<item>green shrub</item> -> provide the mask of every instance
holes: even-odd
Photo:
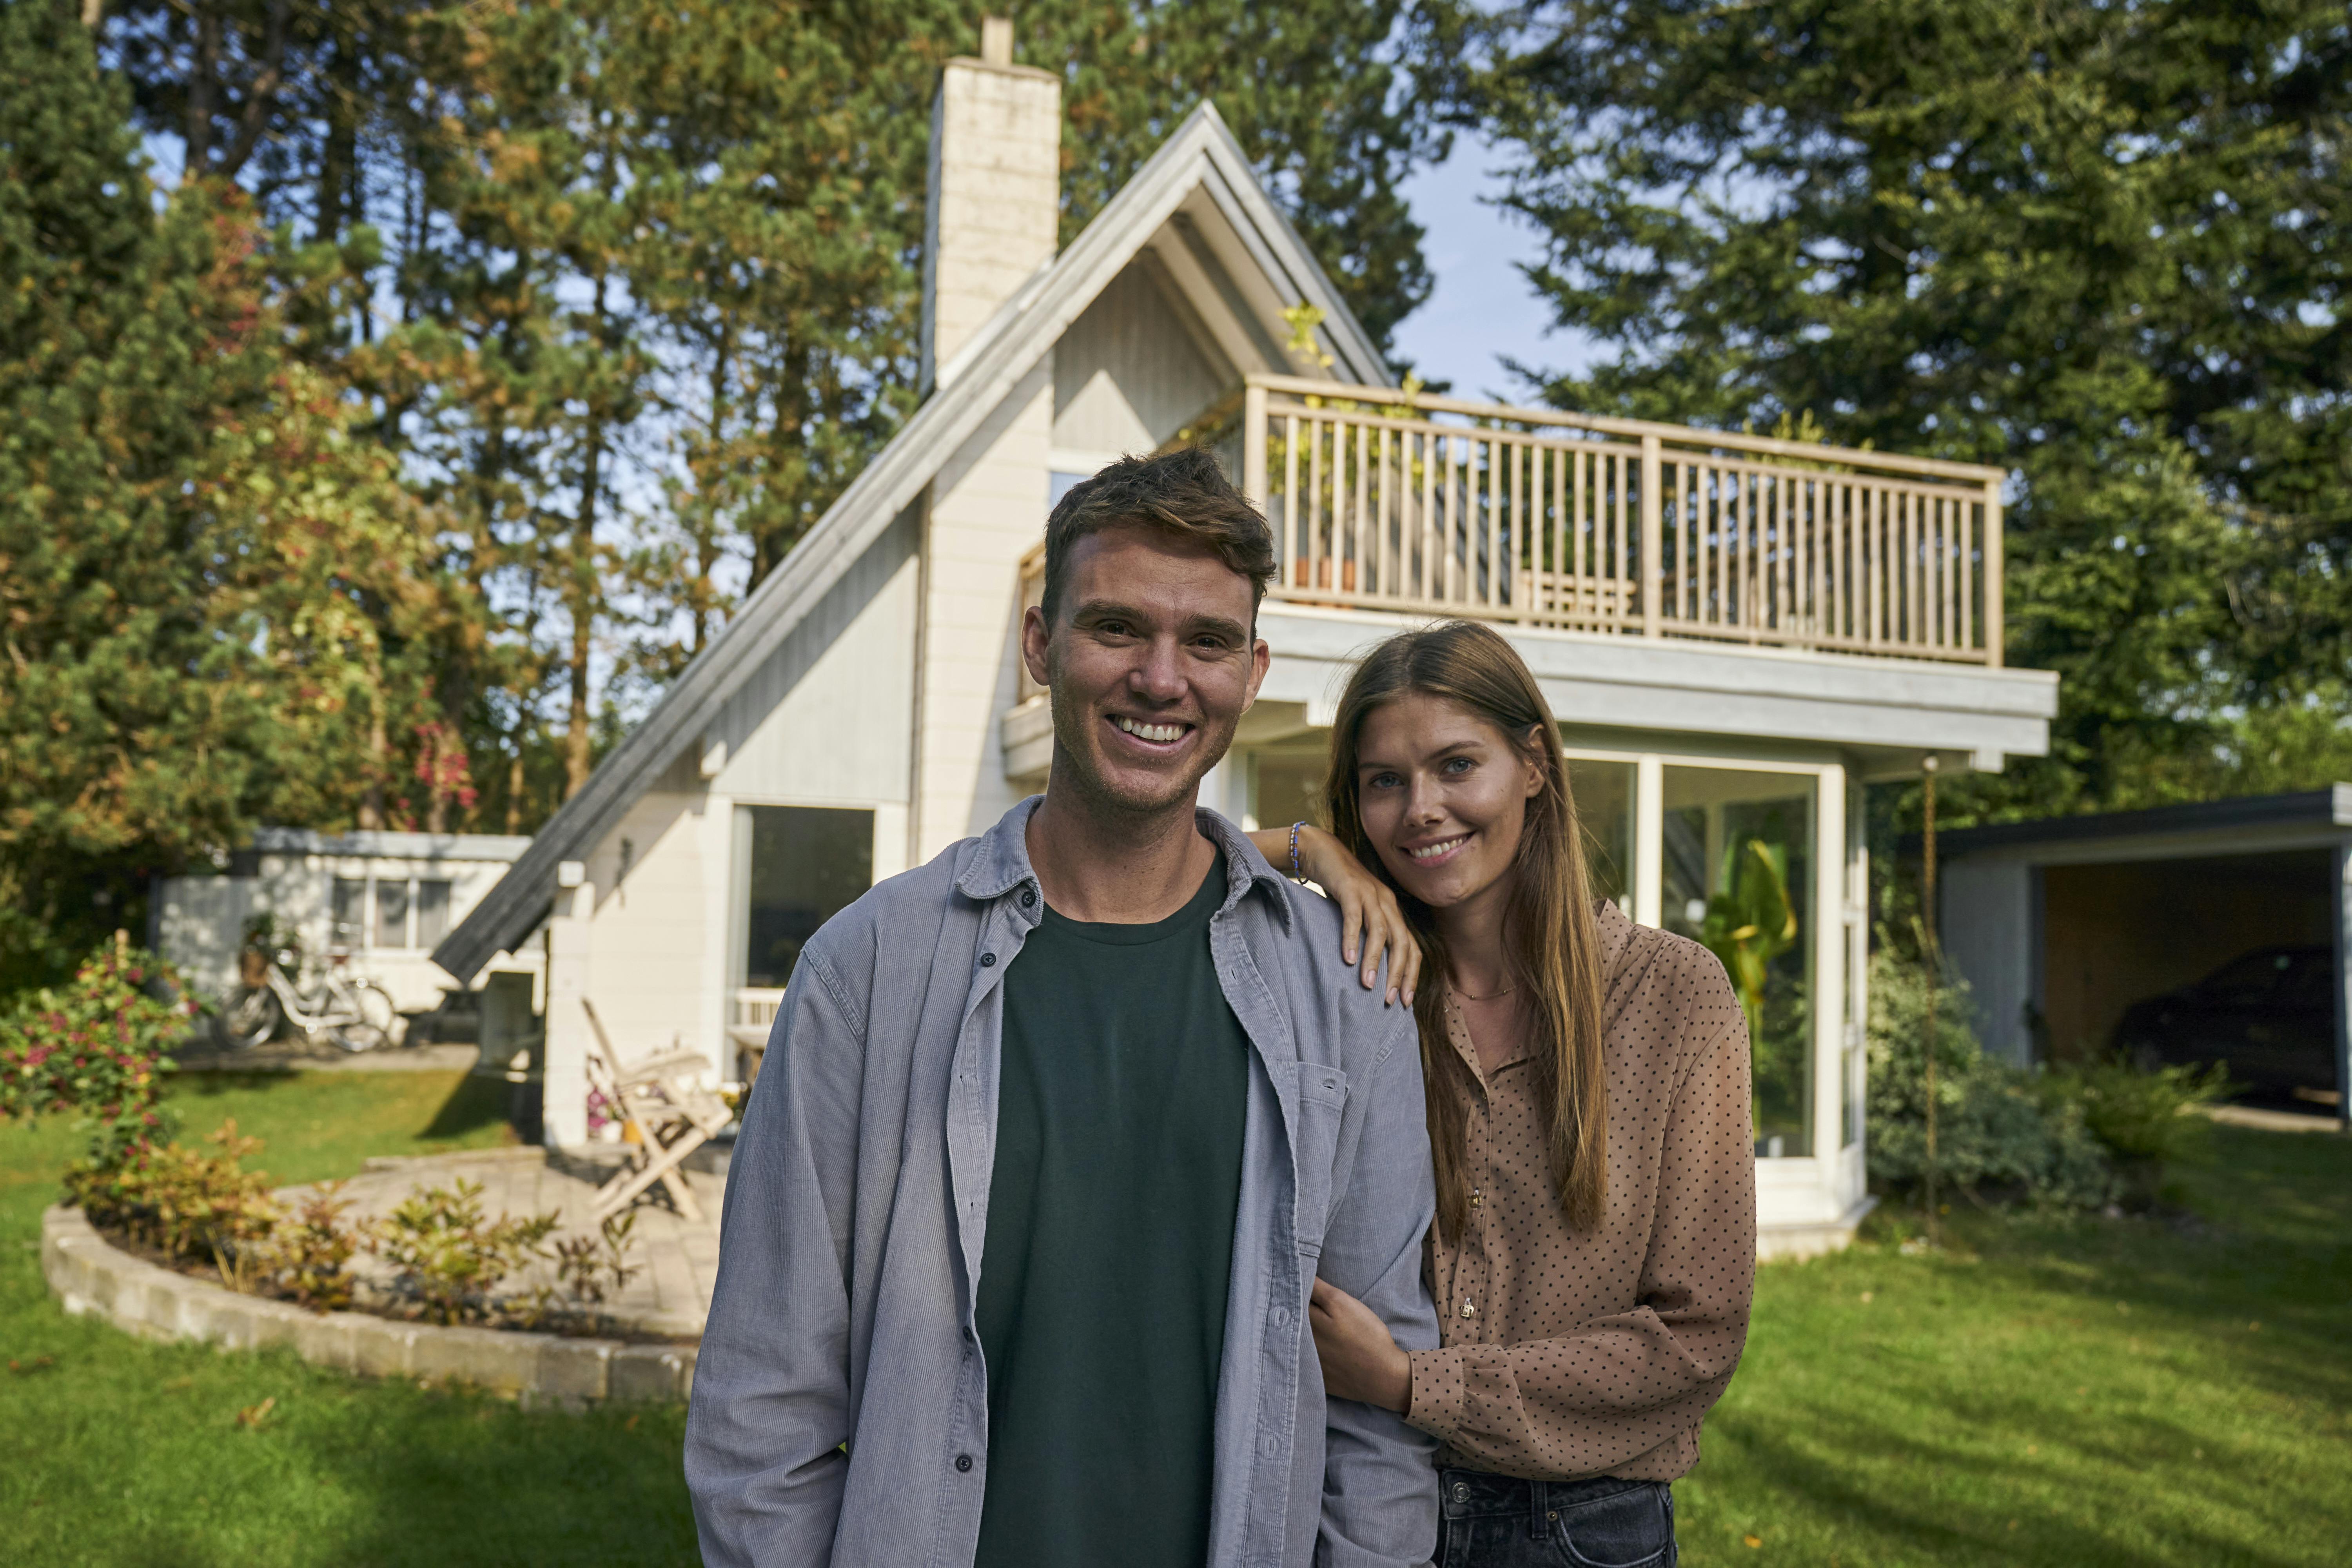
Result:
[[[627,1257],[633,1246],[634,1213],[607,1216],[598,1237],[575,1237],[554,1244],[558,1277],[581,1311],[603,1304],[609,1291],[617,1292],[642,1271],[642,1266],[630,1264]]]
[[[459,1177],[447,1188],[419,1189],[369,1229],[365,1244],[372,1253],[393,1264],[397,1272],[393,1289],[425,1321],[441,1324],[494,1321],[506,1314],[493,1292],[509,1275],[544,1255],[540,1246],[557,1228],[558,1215],[551,1212],[523,1218],[502,1215],[495,1222],[487,1217],[481,1202],[484,1186]]]
[[[342,1310],[352,1304],[354,1282],[347,1268],[358,1240],[342,1217],[350,1201],[340,1196],[341,1183],[331,1183],[316,1190],[298,1207],[280,1214],[267,1237],[253,1248],[253,1259],[261,1279],[270,1291],[313,1311]]]
[[[2182,1065],[2144,1072],[2122,1058],[2107,1058],[2056,1068],[2047,1076],[2045,1094],[2052,1101],[2074,1107],[2093,1136],[2113,1155],[2120,1169],[2130,1205],[2144,1208],[2157,1202],[2168,1163],[2203,1157],[2210,1142],[2210,1122],[2188,1111],[2224,1097],[2231,1088],[2225,1068]]]
[[[1936,1024],[1938,1180],[1983,1199],[2015,1198],[2065,1206],[2097,1207],[2113,1201],[2120,1191],[2116,1168],[2087,1126],[2081,1103],[2046,1091],[2037,1077],[1986,1057],[1971,1028],[1966,984],[1950,975],[1939,988]],[[1874,1184],[1906,1194],[1923,1185],[1926,1169],[1927,971],[1923,963],[1894,952],[1883,934],[1870,970],[1868,1032],[1868,1163]]]
[[[242,1169],[242,1159],[260,1147],[258,1140],[239,1136],[233,1118],[210,1138],[220,1152],[210,1155],[175,1142],[141,1148],[111,1165],[93,1160],[69,1165],[64,1178],[68,1200],[81,1207],[92,1224],[159,1251],[174,1262],[214,1259],[233,1285],[244,1282],[234,1263],[236,1250],[267,1236],[278,1215],[264,1173]]]
[[[93,951],[68,984],[39,990],[19,998],[0,1018],[0,1114],[17,1120],[46,1114],[73,1114],[93,1133],[89,1161],[99,1167],[117,1163],[171,1137],[171,1125],[158,1103],[163,1075],[173,1066],[165,1053],[185,1034],[190,1018],[200,1009],[174,971],[149,952],[117,942]]]

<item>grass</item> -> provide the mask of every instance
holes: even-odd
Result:
[[[2197,1218],[2175,1222],[1954,1213],[1946,1253],[1906,1257],[1901,1218],[1877,1225],[1847,1254],[1763,1269],[1747,1362],[1707,1426],[1702,1467],[1676,1488],[1684,1561],[1694,1568],[1775,1563],[1847,1568],[1980,1564],[2285,1566],[2343,1562],[2339,1518],[2352,1444],[2352,1140],[2220,1129],[2210,1162],[2178,1173],[2178,1197]],[[37,1276],[37,1216],[74,1142],[65,1128],[0,1129],[0,1356],[26,1370],[0,1373],[0,1563],[49,1565],[691,1563],[694,1535],[678,1469],[682,1411],[533,1414],[486,1396],[356,1381],[294,1360],[148,1343],[60,1313]],[[205,1078],[174,1096],[193,1135],[229,1116],[269,1142],[259,1162],[287,1183],[355,1172],[362,1157],[500,1142],[498,1088],[446,1074],[312,1074],[265,1079]],[[268,1398],[277,1402],[257,1427],[236,1417]]]
[[[2218,1129],[2206,1162],[2176,1169],[2174,1193],[2194,1219],[2097,1219],[1954,1212],[1944,1254],[1906,1257],[1898,1247],[1917,1218],[1878,1225],[1844,1255],[1761,1270],[1754,1327],[1741,1371],[1706,1429],[1702,1466],[1675,1489],[1685,1563],[1696,1568],[1731,1564],[1904,1565],[2334,1565],[2347,1561],[2341,1522],[2352,1451],[2352,1140]]]
[[[363,1381],[310,1367],[287,1352],[225,1355],[198,1346],[150,1344],[93,1321],[67,1318],[46,1293],[37,1264],[38,1213],[55,1197],[57,1172],[78,1146],[69,1128],[45,1123],[31,1130],[0,1125],[0,1356],[20,1370],[0,1370],[0,1563],[190,1568],[328,1564],[437,1567],[539,1563],[660,1564],[694,1563],[693,1531],[678,1466],[683,1411],[529,1413],[494,1397]],[[355,1173],[362,1159],[504,1142],[503,1085],[446,1073],[310,1073],[182,1079],[172,1098],[192,1142],[230,1117],[268,1143],[255,1163],[286,1184]],[[238,1413],[275,1400],[258,1426],[239,1425]]]

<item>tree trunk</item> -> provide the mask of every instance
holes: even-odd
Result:
[[[215,4],[204,3],[196,12],[194,55],[186,95],[185,125],[184,131],[184,174],[190,178],[205,174],[209,160],[215,88],[220,65],[221,43],[221,21]]]
[[[382,830],[386,826],[383,779],[384,764],[389,747],[380,705],[371,718],[368,743],[370,762],[370,775],[358,809],[358,825],[363,830]]]
[[[514,751],[509,760],[505,831],[509,837],[521,833],[522,815],[522,801],[525,781],[523,749],[525,733],[519,728],[514,738]]]
[[[590,722],[590,656],[597,589],[594,533],[600,496],[602,446],[604,429],[600,389],[591,386],[589,390],[579,516],[572,542],[573,558],[568,585],[572,626],[568,665],[570,701],[566,752],[566,799],[578,795],[592,773]],[[600,265],[595,285],[594,315],[601,340],[607,310],[607,278]]]

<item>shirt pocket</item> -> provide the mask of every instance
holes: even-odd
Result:
[[[1349,1091],[1348,1076],[1337,1067],[1302,1061],[1297,1064],[1297,1117],[1294,1131],[1297,1173],[1296,1231],[1298,1252],[1312,1257],[1320,1255],[1332,1204],[1341,1122]]]

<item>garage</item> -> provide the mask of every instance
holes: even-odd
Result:
[[[2019,1065],[2070,1061],[2116,1049],[2144,1067],[2218,1061],[2228,1068],[2245,1104],[2340,1120],[2347,1087],[2347,1012],[2352,1012],[2352,976],[2346,961],[2352,905],[2352,784],[2326,790],[1962,829],[1939,835],[1938,919],[1948,954],[1969,984],[1980,1036],[1990,1050]]]

